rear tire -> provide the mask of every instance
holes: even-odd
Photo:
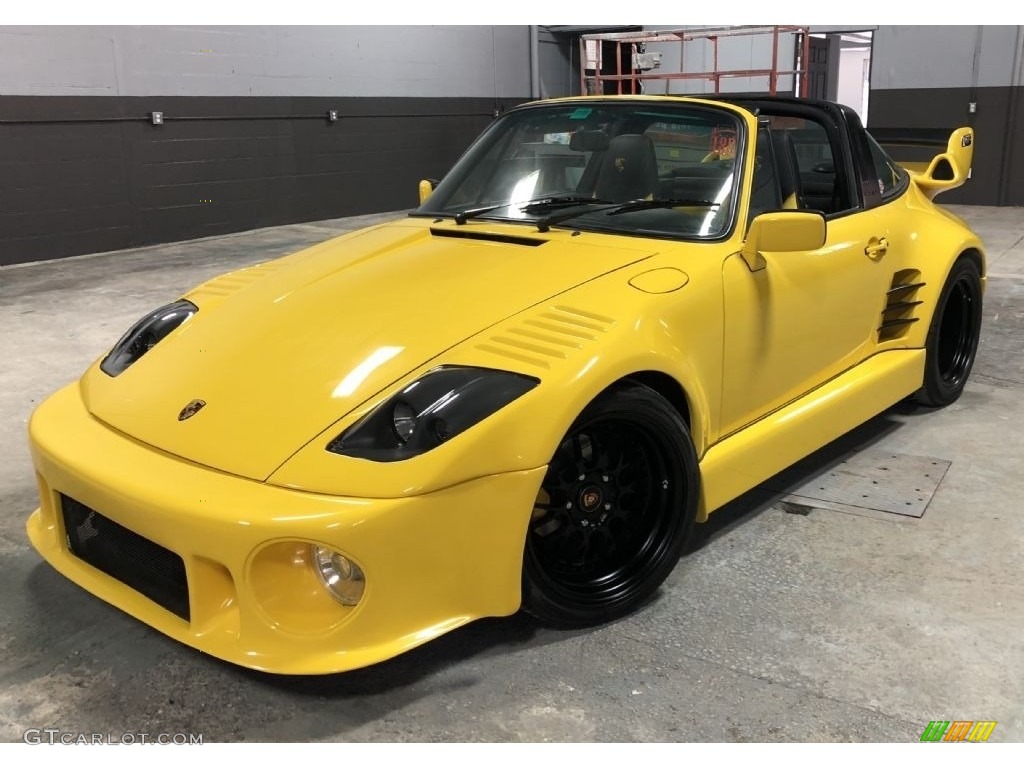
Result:
[[[647,386],[632,383],[617,385],[598,396],[576,419],[552,458],[526,536],[523,576],[523,608],[547,624],[564,627],[583,627],[605,622],[633,611],[649,597],[673,570],[694,527],[699,489],[698,459],[685,424],[671,404]]]
[[[915,399],[926,406],[937,407],[949,405],[959,398],[964,388],[976,357],[982,320],[982,294],[979,270],[974,261],[962,256],[953,266],[944,285],[933,315],[926,343],[925,375],[922,388],[915,394]]]

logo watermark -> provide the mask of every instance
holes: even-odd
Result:
[[[924,742],[935,742],[939,741],[952,742],[984,742],[988,740],[997,724],[997,721],[930,721],[918,740]]]
[[[23,742],[32,745],[46,744],[79,745],[119,745],[142,744],[177,745],[203,745],[203,734],[179,732],[163,732],[159,733],[139,732],[114,734],[110,733],[85,733],[64,731],[56,728],[29,728],[22,735]]]

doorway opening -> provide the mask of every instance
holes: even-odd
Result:
[[[867,124],[873,32],[868,31],[818,32],[810,34],[808,60],[808,97],[834,101],[849,106],[857,112],[863,124]]]

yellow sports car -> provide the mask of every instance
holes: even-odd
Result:
[[[957,399],[970,372],[978,344],[985,273],[983,245],[962,221],[931,202],[936,193],[962,185],[970,172],[973,132],[961,127],[928,166],[910,172],[891,160],[846,106],[786,98],[585,97],[526,104],[497,118],[440,183],[420,183],[421,206],[405,219],[351,233],[287,257],[218,277],[141,319],[83,377],[43,402],[30,421],[30,439],[42,504],[28,521],[28,537],[46,560],[76,583],[175,639],[239,665],[282,673],[329,673],[377,663],[480,617],[528,611],[552,626],[585,626],[622,616],[649,598],[674,567],[693,528],[720,506],[909,394],[934,407]]]

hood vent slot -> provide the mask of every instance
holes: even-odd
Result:
[[[616,321],[610,317],[562,305],[556,305],[541,309],[499,329],[497,333],[483,339],[476,349],[546,370],[559,361],[568,359],[607,332]]]
[[[222,298],[233,294],[263,278],[278,268],[274,262],[265,262],[248,267],[242,268],[214,278],[200,285],[192,291],[189,295],[204,295]]]
[[[438,237],[445,237],[478,240],[534,247],[542,245],[548,240],[488,232],[431,228],[431,234]]]
[[[881,315],[881,321],[878,331],[880,343],[904,337],[909,328],[920,319],[917,307],[923,303],[917,296],[919,290],[927,284],[920,281],[921,275],[920,270],[908,269],[895,272],[891,285],[886,294],[886,302]]]

